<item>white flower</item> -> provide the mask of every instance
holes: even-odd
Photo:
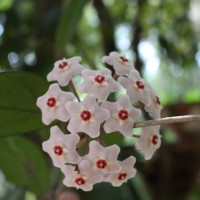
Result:
[[[97,106],[96,99],[93,95],[89,95],[81,102],[69,102],[66,104],[66,108],[69,113],[71,118],[67,127],[68,130],[73,133],[82,132],[87,133],[90,137],[94,138],[99,136],[100,134],[100,124],[109,118],[110,114],[108,110]]]
[[[105,63],[109,64],[109,65],[113,66],[114,69],[117,75],[124,75],[129,74],[130,70],[135,68],[134,67],[134,66],[132,62],[125,57],[124,56],[120,56],[120,54],[116,52],[112,52],[108,55],[110,56],[106,56],[102,57],[102,62]]]
[[[151,127],[146,127],[142,128],[142,133],[140,137],[136,143],[135,145],[137,149],[141,151],[144,155],[145,159],[147,160],[151,159],[155,151],[160,147],[161,143],[161,135],[159,134],[160,126],[149,126]]]
[[[113,173],[117,172],[121,170],[121,167],[117,159],[117,157],[120,151],[120,149],[117,145],[107,146],[109,147],[104,147],[97,142],[97,141],[94,140],[90,142],[89,147],[89,153],[83,157],[86,159],[90,161],[93,170],[94,170],[102,174]]]
[[[129,75],[128,78],[124,77],[120,77],[119,76],[118,81],[126,90],[126,92],[132,102],[140,101],[146,105],[150,105],[151,101],[150,93],[149,89],[144,80],[144,79],[141,78],[139,73],[138,71],[133,69],[134,70],[131,70]]]
[[[54,63],[54,67],[52,71],[47,75],[47,80],[50,81],[58,81],[58,82],[60,86],[64,86],[68,85],[69,81],[70,81],[71,77],[77,74],[81,73],[81,72],[84,68],[83,66],[78,63],[81,61],[81,57],[74,57],[67,59],[63,58],[63,59],[58,61]]]
[[[71,92],[65,92],[60,89],[59,85],[55,83],[55,84],[50,85],[50,86],[47,92],[42,96],[37,99],[37,106],[41,109],[42,115],[42,120],[44,124],[49,125],[53,120],[57,119],[62,121],[65,122],[69,120],[69,115],[65,108],[65,106],[66,102],[73,101],[75,97],[74,96]]]
[[[155,119],[159,119],[160,117],[161,112],[162,108],[159,97],[158,97],[153,89],[150,84],[148,84],[149,90],[150,88],[151,104],[149,105],[144,107],[147,112],[151,113],[153,118]]]
[[[111,75],[111,71],[105,68],[104,69],[98,70],[84,70],[82,73],[84,80],[84,81],[80,86],[80,91],[83,92],[91,94],[94,94],[96,98],[100,101],[105,101],[110,93],[119,90],[120,86],[119,83],[114,80]]]
[[[98,173],[93,171],[91,165],[89,161],[85,160],[81,160],[77,167],[72,166],[68,165],[62,167],[61,169],[65,176],[65,178],[62,183],[68,187],[74,187],[78,189],[81,189],[85,191],[90,191],[93,189],[93,185],[102,181],[102,175],[101,175]]]
[[[136,173],[136,169],[134,167],[135,161],[136,163],[136,158],[132,156],[131,156],[126,159],[122,161],[119,161],[120,164],[122,168],[118,173],[112,173],[107,175],[104,180],[108,182],[111,182],[112,185],[116,187],[120,186],[129,179],[134,177]]]
[[[117,131],[121,132],[124,136],[129,136],[133,134],[133,126],[135,122],[141,115],[141,111],[133,107],[128,96],[126,95],[124,95],[120,97],[117,102],[104,102],[102,105],[103,108],[109,109],[110,113],[110,118],[105,121],[104,128],[105,132],[108,133],[112,132]]]
[[[79,137],[77,134],[72,134],[64,135],[62,131],[56,126],[53,126],[50,131],[51,132],[49,140],[45,141],[42,145],[43,150],[49,154],[51,156],[54,166],[59,167],[63,166],[66,163],[71,163],[76,164],[79,162],[80,158],[80,157],[76,150],[76,147],[78,143],[80,138]]]

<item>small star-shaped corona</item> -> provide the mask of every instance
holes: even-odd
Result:
[[[91,137],[94,138],[99,136],[100,132],[100,124],[104,121],[109,118],[110,114],[108,110],[100,107],[97,105],[95,96],[93,95],[89,95],[81,102],[70,102],[66,104],[66,108],[68,111],[71,117],[68,125],[67,128],[71,133],[83,132],[87,134]]]
[[[75,97],[74,97],[73,93],[69,92],[65,92],[60,89],[59,85],[55,83],[55,84],[50,85],[50,86],[47,92],[42,96],[37,99],[37,106],[41,109],[42,115],[42,120],[44,124],[49,125],[52,121],[56,119],[60,120],[64,122],[68,121],[70,117],[69,116],[68,112],[66,111],[65,106],[66,102],[73,101]]]
[[[151,159],[155,151],[160,147],[161,143],[161,135],[159,134],[160,126],[149,126],[151,127],[146,127],[142,128],[142,133],[140,137],[136,143],[135,145],[137,149],[141,151],[144,155],[145,159],[147,160]]]
[[[54,67],[52,71],[47,75],[47,80],[50,81],[56,81],[58,82],[60,86],[64,86],[68,85],[69,82],[72,76],[79,74],[84,68],[83,66],[78,63],[81,61],[81,57],[74,57],[67,59],[63,58],[62,60],[58,60],[58,61],[54,63]]]
[[[105,132],[108,133],[112,132],[117,131],[121,132],[124,136],[129,136],[133,134],[133,126],[135,121],[140,118],[141,114],[141,111],[133,107],[128,96],[127,95],[123,95],[115,102],[104,102],[102,105],[103,108],[109,109],[110,113],[110,118],[105,121],[104,128]]]
[[[54,166],[59,167],[63,166],[65,163],[69,163],[76,164],[79,162],[80,158],[80,157],[76,150],[76,147],[78,143],[80,138],[79,137],[77,134],[70,134],[66,135],[57,127],[59,126],[53,126],[50,131],[51,133],[49,140],[43,142],[42,146],[43,150],[49,154],[52,159]]]
[[[120,55],[120,54],[116,52],[112,52],[108,55],[110,56],[106,56],[102,57],[102,62],[107,64],[113,66],[114,69],[116,74],[119,75],[126,75],[131,71],[129,70],[134,69],[134,66],[132,62],[125,57]]]
[[[111,75],[111,71],[109,69],[103,68],[105,69],[97,70],[84,70],[82,73],[84,80],[84,81],[80,86],[80,91],[83,92],[90,94],[94,94],[96,98],[100,101],[105,101],[110,93],[119,90],[120,86],[119,83],[114,80]]]

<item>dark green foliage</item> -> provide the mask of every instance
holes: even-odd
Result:
[[[39,129],[44,127],[41,121],[41,114],[40,110],[36,106],[36,102],[37,98],[45,93],[48,88],[48,83],[38,76],[30,73],[24,72],[5,72],[0,74],[0,96],[1,94],[0,103],[0,137],[4,136],[8,136],[18,134],[25,133]]]

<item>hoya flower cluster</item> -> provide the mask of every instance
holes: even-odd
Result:
[[[66,130],[67,134],[62,132],[58,126],[51,127],[49,140],[45,141],[42,146],[44,151],[48,153],[52,159],[54,166],[59,167],[65,176],[63,182],[66,186],[80,188],[86,191],[92,190],[94,184],[101,182],[109,182],[114,186],[118,186],[135,176],[136,172],[134,165],[136,161],[135,157],[131,156],[122,161],[118,160],[118,156],[120,149],[116,144],[109,146],[103,145],[102,138],[102,134],[107,133],[118,132],[126,137],[130,137],[134,136],[133,128],[135,122],[141,118],[142,113],[140,109],[134,106],[138,102],[145,110],[155,119],[160,117],[161,108],[160,101],[151,86],[142,79],[139,72],[135,69],[133,63],[125,57],[120,55],[116,52],[111,52],[109,55],[102,58],[102,62],[113,68],[116,73],[112,76],[111,69],[105,68],[97,70],[86,69],[83,65],[80,64],[81,58],[75,57],[68,59],[64,59],[55,62],[53,70],[47,76],[47,81],[56,81],[57,83],[51,84],[47,92],[37,100],[37,105],[41,110],[43,123],[48,125],[56,119],[66,123]],[[142,132],[137,141],[135,147],[143,153],[145,159],[150,159],[161,143],[159,131],[159,126],[141,128]],[[125,93],[118,98],[116,102],[112,102],[107,100],[110,94],[118,91],[123,88]],[[72,82],[73,76],[78,74],[82,74],[82,81],[76,89]],[[64,87],[69,84],[75,93],[64,91]],[[79,149],[83,144],[86,151],[84,155],[80,155]],[[80,91],[87,96],[81,101],[78,95]],[[85,135],[84,139],[80,139],[81,135]]]

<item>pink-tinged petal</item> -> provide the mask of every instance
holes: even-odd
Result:
[[[106,121],[104,125],[104,129],[106,133],[110,133],[116,131],[117,131],[116,128],[116,124],[118,123],[117,119],[113,118],[111,118],[107,120]]]
[[[97,107],[95,111],[93,116],[95,116],[93,117],[101,123],[110,117],[110,113],[108,109],[100,108],[102,107]]]
[[[65,122],[69,120],[69,114],[65,109],[65,103],[71,101],[73,101],[75,97],[74,96],[72,93],[68,92],[63,92],[60,88],[58,84],[51,84],[47,92],[42,96],[37,99],[37,101],[36,105],[41,109],[42,115],[42,119],[43,123],[47,125],[51,123],[53,120],[57,119]]]
[[[111,75],[111,71],[105,68],[106,69],[94,70],[85,70],[82,72],[84,80],[82,84],[80,86],[80,91],[84,93],[92,94],[100,101],[105,101],[111,92],[115,92],[115,91],[119,90],[120,86],[112,77]]]
[[[81,109],[80,103],[78,102],[67,102],[65,105],[66,110],[71,114],[69,115],[73,115],[73,113],[79,113]]]
[[[151,104],[147,106],[144,107],[146,111],[150,113],[154,119],[159,119],[160,117],[162,108],[159,97],[157,96],[155,91],[153,89],[149,83],[146,85],[148,85],[150,92],[151,100]]]
[[[71,179],[74,174],[78,174],[77,173],[74,169],[75,169],[75,167],[71,165],[63,165],[61,168],[62,173],[65,173],[63,174],[67,177],[65,178]]]
[[[124,77],[120,77],[119,76],[118,81],[126,90],[126,92],[129,97],[132,103],[133,102],[140,101],[146,105],[150,105],[151,102],[150,91],[147,85],[146,86],[146,82],[142,79],[141,78],[139,74],[136,70],[131,70],[130,74],[129,74],[128,78]]]
[[[81,121],[76,119],[77,118],[72,118],[71,117],[70,122],[67,127],[67,130],[72,133],[77,133],[82,131],[82,125]]]
[[[119,162],[121,166],[121,170],[119,172],[111,174],[109,174],[106,176],[105,177],[105,181],[110,182],[113,186],[117,187],[121,185],[125,182],[127,182],[127,180],[135,176],[136,172],[136,168],[135,170],[134,165],[136,160],[135,157],[131,156],[129,157],[123,161],[119,161]]]
[[[111,160],[117,159],[117,157],[120,151],[120,149],[117,145],[113,145],[106,148],[106,157]]]
[[[91,164],[93,169],[97,172],[101,174],[112,173],[119,171],[121,168],[117,160],[117,157],[120,149],[116,146],[118,145],[113,145],[108,147],[104,147],[100,145],[97,141],[91,141],[89,147],[89,153],[83,157],[88,160],[89,160]]]
[[[69,112],[71,118],[67,128],[70,132],[74,133],[79,132],[83,132],[87,134],[91,137],[94,138],[99,136],[100,132],[100,124],[106,120],[110,115],[109,111],[106,109],[97,106],[96,99],[93,95],[89,95],[81,102],[76,102],[68,103],[66,104],[66,108]]]
[[[115,73],[118,75],[125,75],[129,73],[131,69],[134,69],[133,63],[125,57],[120,55],[116,52],[112,52],[108,55],[110,56],[105,56],[102,58],[102,62],[106,63],[110,65],[115,69]]]
[[[109,102],[104,102],[102,105],[102,107],[108,108],[110,112],[110,116],[106,121],[104,125],[104,129],[106,133],[117,131],[121,132],[123,135],[128,136],[132,135],[133,133],[133,128],[135,120],[137,120],[141,115],[141,111],[133,107],[129,98],[127,95],[123,95],[117,100],[118,101],[113,103]]]
[[[66,186],[71,187],[76,187],[77,189],[81,189],[85,191],[89,191],[92,190],[94,184],[98,183],[102,181],[102,176],[99,174],[93,171],[92,170],[91,166],[89,161],[85,160],[81,160],[79,164],[78,165],[78,170],[75,170],[75,166],[73,171],[72,172],[72,168],[68,166],[63,166],[62,169],[63,174],[64,172],[65,178],[63,182]]]
[[[89,144],[90,156],[91,154],[93,158],[94,157],[98,155],[100,155],[98,154],[104,151],[104,149],[99,143],[94,140],[90,142]]]
[[[71,163],[76,164],[79,162],[80,158],[79,154],[76,151],[76,147],[79,141],[79,136],[75,134],[65,135],[62,132],[57,126],[53,126],[50,131],[51,131],[50,137],[48,141],[43,142],[42,146],[43,150],[49,154],[52,159],[53,163],[56,167],[61,167],[66,163]],[[72,145],[73,143],[73,147]]]
[[[112,162],[111,164],[110,162],[107,168],[107,173],[116,173],[120,171],[121,169],[121,167],[119,163],[117,162]]]
[[[91,138],[95,138],[99,136],[100,134],[100,124],[94,123],[90,123],[88,124],[83,128],[83,132],[87,133]]]
[[[83,107],[84,105],[87,109],[88,108],[92,106],[96,106],[97,104],[96,103],[96,99],[94,95],[87,95],[83,101],[82,100]]]
[[[135,145],[137,149],[141,151],[144,155],[146,160],[152,159],[151,158],[156,150],[160,147],[161,143],[161,137],[159,133],[160,126],[153,126],[151,127],[144,127],[142,130],[142,134],[138,140]]]
[[[82,60],[81,59],[80,57],[72,57],[74,58],[67,59],[63,58],[63,59],[58,61],[54,63],[54,67],[52,71],[47,75],[47,80],[50,81],[58,81],[59,85],[64,86],[66,86],[69,82],[72,76],[76,75],[77,74],[81,73],[81,72],[84,68],[83,66],[78,63]]]

